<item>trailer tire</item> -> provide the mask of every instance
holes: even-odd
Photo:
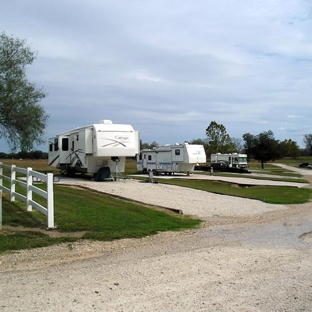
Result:
[[[107,166],[105,167],[101,167],[94,175],[94,180],[97,181],[103,181],[109,179],[111,176],[111,171],[109,167]]]

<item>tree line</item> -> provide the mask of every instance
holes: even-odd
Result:
[[[26,152],[28,151],[22,151],[15,153],[8,153],[0,152],[0,159],[28,159],[35,160],[44,159],[48,159],[48,154],[49,153],[38,150],[33,150],[33,151]]]
[[[261,163],[263,168],[265,162],[272,161],[286,157],[296,158],[300,156],[312,156],[312,134],[305,134],[303,140],[305,144],[305,148],[301,149],[296,142],[290,139],[286,139],[282,141],[275,139],[274,134],[271,130],[265,131],[255,135],[250,133],[243,134],[242,138],[238,138],[232,137],[228,134],[225,126],[214,121],[212,121],[206,129],[206,138],[202,139],[195,139],[189,142],[192,144],[199,144],[204,146],[207,157],[210,158],[210,154],[221,153],[246,153],[249,159],[253,158]],[[158,146],[157,142],[153,141],[150,145],[147,143],[142,143],[141,148],[147,148],[151,149]]]

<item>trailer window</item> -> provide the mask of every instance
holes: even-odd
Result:
[[[58,151],[59,149],[58,142],[58,138],[55,138],[54,141],[54,151]]]
[[[148,159],[149,161],[152,160],[152,156],[150,155],[148,155]]]
[[[176,149],[175,152],[176,157],[177,156],[180,155],[180,149]]]
[[[68,142],[68,138],[62,138],[62,150],[64,151],[68,151],[69,146],[67,145],[69,145]]]
[[[50,143],[49,146],[49,151],[52,152],[53,150],[53,143]]]

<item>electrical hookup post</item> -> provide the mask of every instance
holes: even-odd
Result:
[[[153,172],[152,170],[149,170],[148,174],[149,172],[149,181],[150,183],[154,183]]]

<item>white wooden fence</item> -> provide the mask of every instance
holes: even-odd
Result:
[[[47,216],[47,224],[48,228],[54,228],[54,204],[53,181],[53,174],[51,173],[46,174],[31,170],[33,168],[19,168],[14,165],[8,166],[0,162],[0,230],[2,227],[2,193],[3,191],[10,194],[10,200],[14,202],[15,198],[26,202],[27,207],[27,211],[32,211],[33,207]],[[32,196],[33,192],[46,199],[46,207],[45,207],[33,200]],[[47,190],[45,191],[37,187],[33,183],[33,181],[40,181],[45,182],[47,186]],[[21,194],[16,191],[16,185],[18,185],[25,189],[26,189],[26,195]],[[3,186],[3,180],[9,181],[10,187]],[[4,175],[3,169],[10,171],[10,176]],[[23,176],[17,179],[16,174],[17,172]]]

